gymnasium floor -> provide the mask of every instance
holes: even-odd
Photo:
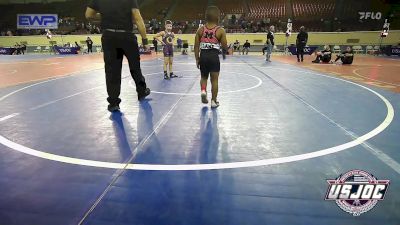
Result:
[[[26,55],[19,57],[0,57],[0,224],[5,225],[131,225],[257,225],[262,224],[303,225],[399,225],[400,189],[399,179],[400,171],[400,118],[396,112],[400,110],[400,95],[399,60],[394,59],[358,56],[351,67],[332,65],[312,65],[308,56],[304,64],[298,64],[293,57],[277,56],[267,65],[261,56],[233,56],[223,62],[220,80],[220,107],[215,110],[199,102],[199,73],[191,56],[176,56],[175,61],[175,73],[183,77],[167,81],[162,79],[162,60],[155,57],[145,57],[141,67],[152,93],[146,101],[138,102],[126,63],[123,69],[121,113],[110,114],[107,110],[103,65],[101,55],[63,57]],[[333,202],[323,200],[328,186],[326,180],[335,178],[352,169],[366,170],[380,179],[390,179],[391,183],[384,201],[380,201],[371,211],[356,217],[344,212]]]

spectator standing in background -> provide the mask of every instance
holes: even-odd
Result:
[[[158,52],[158,43],[157,38],[154,37],[152,43],[154,47],[154,50],[157,55]]]
[[[179,51],[180,49],[181,51],[182,47],[183,42],[181,38],[177,38],[177,47]]]
[[[270,26],[269,31],[267,35],[267,49],[266,60],[267,62],[271,62],[271,59],[270,61],[272,51],[275,44],[274,41],[274,30],[275,32],[274,26]]]
[[[304,49],[307,44],[308,38],[308,34],[305,30],[305,27],[303,26],[300,27],[300,32],[298,33],[296,41],[297,53],[297,58],[298,62],[303,62],[304,58]],[[300,58],[301,55],[301,60]]]
[[[93,42],[90,37],[87,37],[86,43],[88,48],[87,52],[89,55],[89,52],[93,53]]]
[[[234,13],[231,17],[231,24],[235,24],[236,23],[236,19],[237,19],[235,14]]]
[[[240,56],[240,42],[237,40],[236,40],[233,45],[233,48],[234,52],[238,51]]]
[[[242,54],[244,55],[246,53],[247,56],[250,49],[251,46],[249,42],[248,41],[247,39],[243,46]]]

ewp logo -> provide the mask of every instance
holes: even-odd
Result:
[[[17,25],[18,29],[58,29],[58,15],[54,14],[19,14],[17,18]]]

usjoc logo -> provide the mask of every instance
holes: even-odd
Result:
[[[312,51],[311,48],[307,47],[305,47],[303,51],[306,53],[308,53]]]
[[[56,14],[18,14],[17,17],[17,28],[20,29],[58,29],[58,15]]]
[[[387,191],[390,181],[388,180],[378,180],[372,175],[367,172],[360,170],[353,170],[341,175],[335,180],[327,180],[328,184],[329,184],[325,199],[326,200],[331,200],[336,201],[336,204],[343,210],[355,216],[359,216],[364,213],[372,209],[376,205],[378,201],[384,200],[384,197]]]
[[[70,53],[73,51],[71,49],[65,48],[61,48],[58,50],[62,53]]]
[[[382,13],[380,12],[359,12],[360,18],[358,19],[363,20],[364,18],[364,20],[368,19],[379,20],[382,18]]]

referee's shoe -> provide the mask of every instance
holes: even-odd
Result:
[[[143,100],[146,96],[150,95],[151,91],[149,88],[147,88],[143,91],[145,92],[139,93],[138,94],[138,99],[139,101]]]

